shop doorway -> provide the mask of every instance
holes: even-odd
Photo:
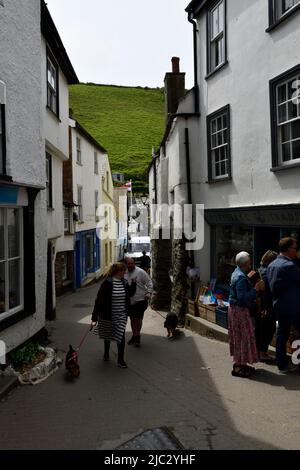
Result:
[[[259,268],[261,259],[263,255],[266,251],[271,250],[278,252],[278,245],[281,235],[280,228],[268,227],[254,227],[254,250],[253,263],[255,269]]]

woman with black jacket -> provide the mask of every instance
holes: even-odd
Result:
[[[118,360],[117,365],[121,368],[127,368],[127,364],[124,360],[125,340],[125,332],[130,304],[130,297],[134,295],[136,288],[134,280],[130,286],[124,278],[126,267],[123,263],[116,263],[111,268],[106,278],[101,285],[96,299],[94,309],[92,315],[92,327],[98,324],[95,331],[104,342],[105,347],[104,360],[108,362],[111,341],[116,342],[118,349]]]

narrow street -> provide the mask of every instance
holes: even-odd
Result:
[[[115,347],[109,364],[102,361],[102,345],[95,335],[89,336],[80,353],[81,376],[77,382],[68,381],[63,367],[41,385],[20,387],[12,391],[0,404],[1,449],[113,449],[147,429],[166,426],[174,433],[186,449],[300,449],[300,412],[298,404],[300,396],[300,377],[279,376],[274,367],[259,365],[260,372],[251,380],[232,378],[230,374],[231,362],[228,352],[228,345],[205,338],[183,330],[179,339],[172,342],[166,339],[162,316],[150,310],[146,314],[141,349],[126,346],[126,359],[130,369],[124,370],[116,368]],[[56,322],[48,326],[54,345],[58,347],[62,357],[70,342],[76,345],[86,331],[98,285],[59,298]]]

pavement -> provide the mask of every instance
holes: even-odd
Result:
[[[251,379],[232,378],[231,373],[232,364],[227,344],[201,336],[189,330],[181,330],[177,340],[168,340],[163,326],[164,314],[148,310],[145,316],[141,348],[126,346],[125,356],[129,369],[119,369],[116,365],[116,346],[112,345],[111,362],[103,363],[103,344],[94,334],[89,335],[80,352],[81,377],[73,382],[68,378],[63,367],[40,385],[17,387],[0,401],[0,449],[116,449],[143,432],[156,428],[167,428],[187,450],[228,449],[300,449],[300,376],[280,376],[275,367],[259,364],[257,374]],[[63,359],[70,343],[76,347],[87,330],[98,286],[94,285],[58,299],[57,321],[48,324],[51,340]],[[128,327],[127,340],[131,336]]]

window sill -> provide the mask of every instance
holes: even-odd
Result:
[[[57,119],[60,124],[61,122],[61,121],[58,114],[56,114],[47,104],[46,106],[47,110]]]
[[[269,170],[272,172],[277,172],[294,168],[300,167],[300,162],[296,162],[298,163],[293,163],[288,165],[284,165],[273,167]]]
[[[31,316],[36,312],[30,312],[24,309],[7,317],[2,320],[1,319],[1,314],[0,317],[0,332],[3,331],[16,324],[30,316]]]
[[[229,63],[227,59],[226,60],[226,61],[220,65],[215,69],[211,72],[210,72],[205,76],[205,80],[207,80],[213,76],[222,69]]]
[[[220,182],[231,181],[232,179],[232,177],[231,176],[227,176],[225,177],[224,177],[216,179],[210,179],[207,181],[205,182],[208,184],[215,184]]]
[[[267,34],[268,33],[272,31],[283,22],[297,11],[300,9],[300,3],[297,5],[283,16],[279,19],[277,20],[266,29]]]

